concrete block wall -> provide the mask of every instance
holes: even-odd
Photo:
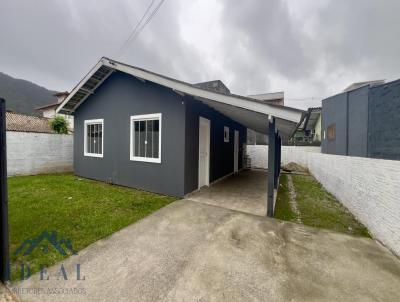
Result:
[[[308,168],[318,181],[353,213],[355,217],[367,227],[375,238],[380,241],[395,253],[400,256],[400,177],[400,161],[333,155],[313,152],[305,147],[286,147],[282,148],[282,163],[295,162]],[[266,147],[262,151],[260,146],[248,146],[248,150],[253,162],[257,164],[267,159]],[[252,158],[257,155],[260,159]]]
[[[7,131],[7,176],[24,175],[32,175],[45,173],[68,172],[73,170],[73,135],[65,135],[41,133],[21,132]]]

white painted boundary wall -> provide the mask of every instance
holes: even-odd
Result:
[[[40,133],[7,131],[7,176],[22,175],[32,175],[44,173],[69,172],[73,170],[73,135],[67,135]]]
[[[296,147],[282,146],[282,163],[295,162],[308,168],[318,181],[353,213],[359,221],[366,225],[375,238],[380,241],[400,256],[400,161],[322,154],[314,147]],[[266,168],[267,146],[248,146],[248,152],[255,167]],[[263,166],[261,161],[266,161]]]
[[[284,165],[290,162],[305,162],[305,159],[308,153],[312,152],[313,153],[320,153],[320,147],[302,147],[282,146],[282,154],[281,158]],[[247,145],[247,153],[251,159],[251,166],[254,168],[260,168],[267,169],[268,163],[267,165],[268,157],[268,146],[264,145]]]

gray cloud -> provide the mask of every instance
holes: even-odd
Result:
[[[302,107],[318,105],[321,97],[336,93],[352,82],[378,78],[394,79],[400,77],[400,39],[400,25],[398,19],[400,4],[398,0],[315,1],[305,0],[253,0],[245,1],[213,0],[201,1],[166,0],[157,15],[120,59],[128,63],[191,82],[218,78],[226,82],[233,92],[246,94],[285,90],[288,105]],[[71,89],[102,55],[113,57],[151,1],[98,1],[92,0],[42,1],[2,0],[0,6],[0,70],[17,77],[24,78],[56,90]]]
[[[148,3],[139,0],[132,6],[128,0],[117,3],[106,1],[42,1],[40,5],[35,1],[10,0],[3,3],[0,15],[0,37],[2,44],[0,51],[0,68],[15,75],[40,83],[54,89],[70,89],[98,60],[102,56],[114,56],[117,51],[129,35],[132,29],[143,13]],[[179,38],[179,27],[176,18],[178,4],[173,1],[167,1],[159,13],[145,29],[137,41],[129,47],[122,59],[127,62],[162,73],[178,77],[185,76],[197,76],[201,71],[194,68],[184,68],[191,65],[196,59],[196,53]]]
[[[288,97],[287,104],[299,107],[318,105],[321,97],[336,93],[352,82],[382,78],[393,79],[400,76],[400,62],[398,55],[400,48],[400,25],[397,19],[400,8],[400,1],[373,1],[364,0],[348,1],[322,1],[316,5],[310,1],[296,1],[296,7],[290,7],[294,2],[274,0],[267,1],[257,0],[243,1],[234,5],[229,0],[220,0],[223,4],[223,22],[226,27],[225,44],[227,57],[224,62],[227,69],[235,75],[231,84],[242,93],[261,92],[265,90],[285,90]]]
[[[306,38],[302,33],[292,22],[286,4],[280,0],[266,1],[259,0],[241,1],[232,6],[230,1],[224,0],[223,18],[227,33],[224,45],[228,46],[226,50],[226,65],[230,67],[235,76],[234,86],[238,86],[242,93],[251,93],[255,91],[264,92],[270,88],[270,77],[277,73],[291,80],[295,80],[301,77],[305,77],[313,70],[314,62],[302,46],[301,39]]]

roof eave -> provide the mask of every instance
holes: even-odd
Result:
[[[84,100],[84,99],[80,102],[71,110],[67,111],[63,108],[81,87],[95,74],[97,70],[103,66],[129,74],[137,78],[148,81],[173,89],[173,90],[181,93],[203,98],[241,108],[269,115],[293,122],[298,123],[301,117],[303,111],[288,107],[282,106],[277,106],[256,102],[253,99],[240,96],[228,95],[207,90],[196,87],[190,84],[186,83],[160,75],[103,57],[78,84],[71,92],[67,98],[60,104],[56,111],[57,113],[63,110],[65,114],[72,114]]]
[[[175,81],[171,79],[157,75],[156,74],[139,69],[133,68],[124,64],[121,64],[112,60],[103,58],[104,64],[109,67],[118,68],[116,69],[137,77],[168,87],[186,94],[204,98],[242,108],[270,115],[294,122],[298,122],[301,116],[301,111],[294,110],[284,107],[279,108],[268,104],[262,104],[258,102],[253,102],[253,100],[248,98],[228,95],[223,94],[198,88],[179,81]]]

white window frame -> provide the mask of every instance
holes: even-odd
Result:
[[[230,139],[229,141],[229,128],[228,126],[224,126],[224,141],[225,143],[229,143]]]
[[[162,137],[161,132],[162,134],[162,114],[160,113],[153,113],[155,114],[135,115],[130,117],[130,160],[133,161],[147,162],[156,163],[161,163]],[[133,152],[134,150],[134,132],[133,128],[134,122],[139,121],[145,121],[148,120],[159,120],[159,143],[158,158],[153,158],[134,156]]]
[[[85,120],[84,123],[84,156],[93,157],[103,158],[104,154],[104,119],[94,119],[90,120]],[[101,154],[95,153],[91,153],[87,152],[87,126],[92,124],[101,124],[102,126],[102,143],[101,141],[102,148],[102,152]]]

